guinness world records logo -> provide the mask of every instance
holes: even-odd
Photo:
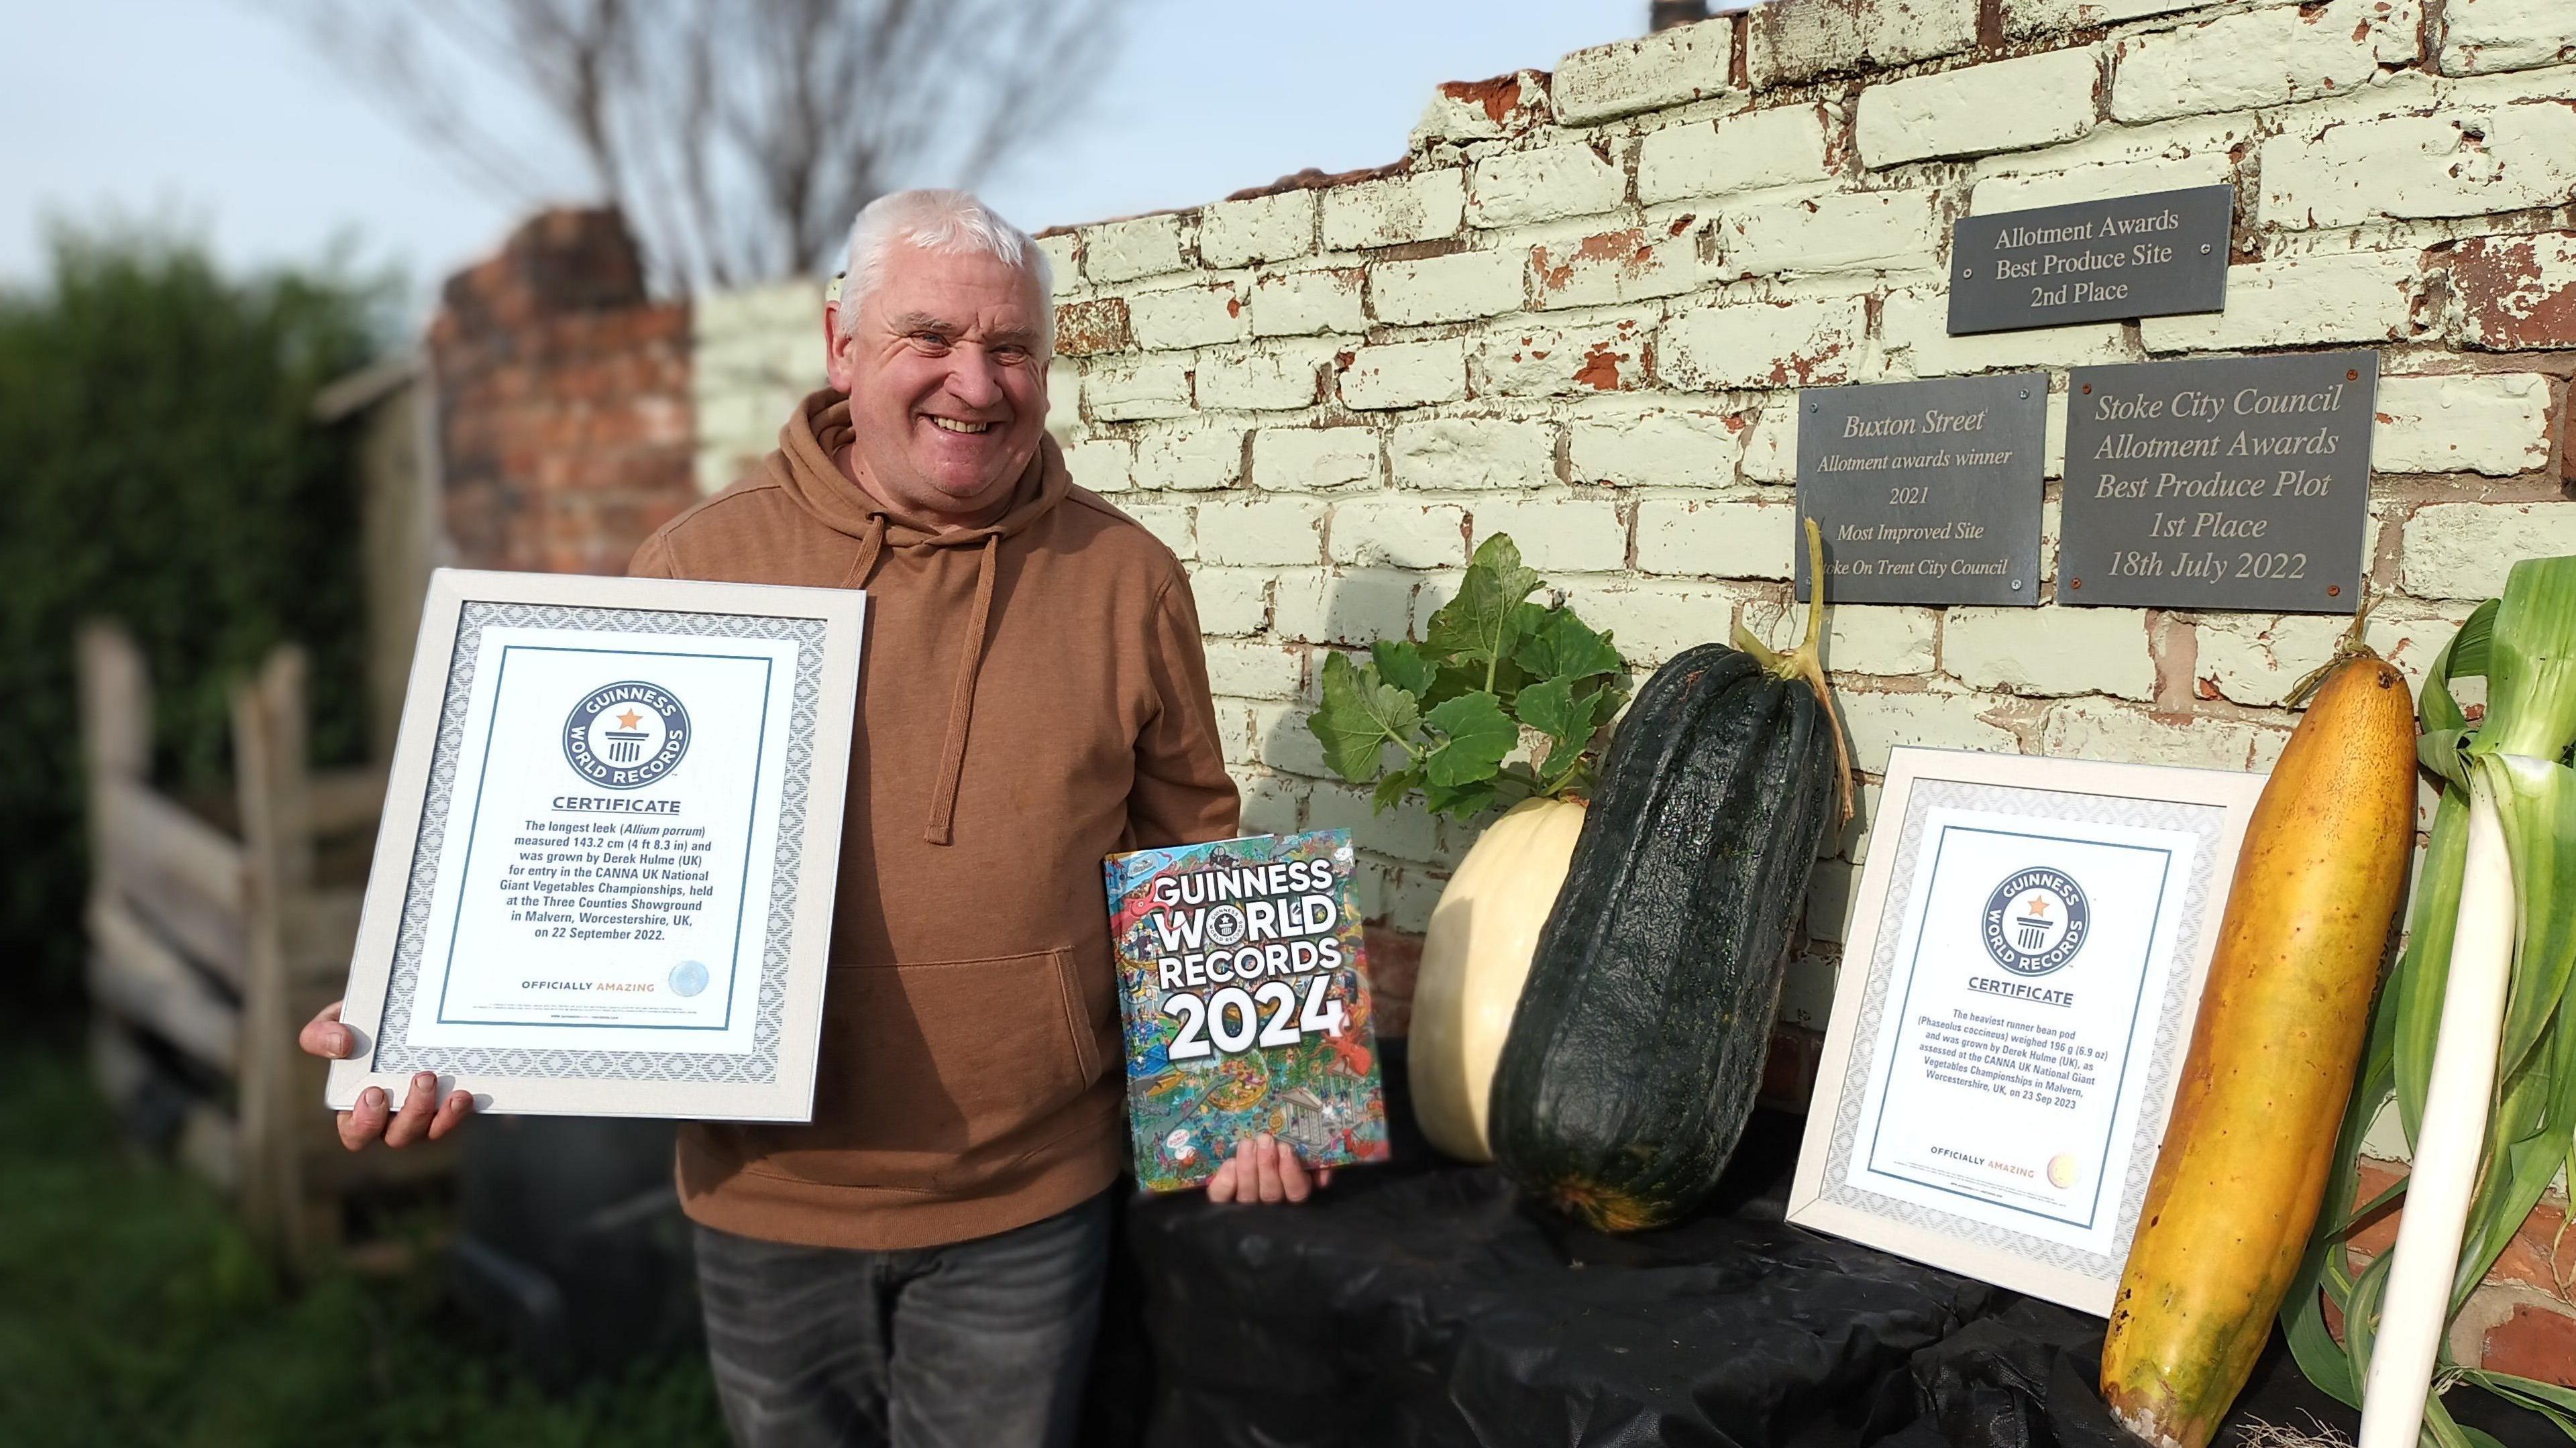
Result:
[[[585,696],[571,711],[564,730],[564,752],[571,767],[590,785],[619,790],[643,789],[668,775],[685,754],[690,740],[689,717],[683,705],[670,691],[648,682],[629,680],[606,685]]]
[[[1986,904],[1981,938],[1991,958],[2004,969],[2023,976],[2043,976],[2068,965],[2089,937],[2089,903],[2080,886],[2066,873],[2050,867],[2035,867],[2015,872],[1995,888]]]

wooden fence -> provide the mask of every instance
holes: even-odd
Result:
[[[93,1068],[100,1086],[131,1118],[148,1098],[177,1119],[177,1154],[233,1197],[251,1226],[293,1268],[342,1242],[349,1198],[364,1189],[446,1173],[454,1159],[443,1143],[351,1154],[342,1149],[321,1098],[326,1067],[294,1044],[300,1025],[342,991],[386,782],[382,770],[314,771],[308,767],[303,651],[283,646],[231,698],[235,772],[233,799],[187,808],[150,785],[151,689],[145,663],[129,636],[112,624],[90,624],[78,639],[82,718],[88,766],[92,885],[87,908]]]

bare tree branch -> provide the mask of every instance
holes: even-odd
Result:
[[[1128,0],[253,0],[287,14],[363,93],[483,186],[527,204],[561,193],[566,160],[578,160],[593,197],[618,203],[637,232],[657,287],[667,292],[735,285],[812,268],[830,257],[855,211],[885,192],[915,184],[970,185],[1061,121],[1098,75]],[[482,113],[495,88],[530,107],[567,154],[552,161]]]

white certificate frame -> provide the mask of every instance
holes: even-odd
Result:
[[[436,1070],[441,1094],[466,1089],[483,1112],[782,1122],[810,1121],[867,600],[861,591],[693,581],[438,569],[427,592],[341,1016],[356,1039],[354,1056],[331,1064],[325,1104],[346,1111],[369,1085],[402,1102],[417,1071]],[[685,636],[738,640],[793,659],[775,818],[753,830],[774,840],[748,1050],[513,1048],[505,1044],[415,1045],[405,1031],[431,911],[446,865],[439,859],[461,754],[476,662],[486,628],[593,631],[605,642]],[[583,783],[567,769],[566,787]]]
[[[2257,773],[1904,747],[1892,750],[1852,919],[1787,1212],[1789,1221],[2100,1316],[2110,1311],[2178,1082],[2243,836],[2267,776]],[[1879,1173],[1874,1156],[1887,1093],[1870,1090],[1883,1047],[1892,1080],[1911,994],[1889,1009],[1891,990],[1911,983],[1918,965],[1899,956],[1899,939],[1919,940],[1932,886],[1918,903],[1911,884],[1922,874],[1926,816],[1943,809],[2011,814],[2027,809],[2032,819],[2181,832],[2195,839],[2180,907],[2169,918],[2160,897],[2150,923],[2167,922],[2136,947],[2164,977],[2160,1002],[2138,1001],[2127,1040],[2149,1042],[2123,1059],[2122,1087],[2140,1092],[2128,1131],[2111,1128],[2101,1184],[2111,1186],[2108,1250],[2089,1250],[2009,1225],[2018,1211],[2037,1230],[2041,1213],[1954,1193],[1963,1205],[1951,1212],[1859,1185],[1854,1176]],[[1866,1112],[1874,1159],[1853,1170]]]

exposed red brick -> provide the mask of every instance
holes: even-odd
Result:
[[[1375,924],[1363,925],[1366,960],[1373,1004],[1377,1012],[1376,1031],[1380,1037],[1400,1037],[1408,1034],[1410,1010],[1419,970],[1423,943],[1420,935]]]
[[[2559,1272],[2552,1256],[2566,1215],[2563,1205],[2545,1199],[2522,1224],[2487,1277],[2490,1282],[2510,1283],[2554,1293],[2559,1289]],[[2350,1238],[2351,1249],[2366,1256],[2376,1256],[2392,1247],[2402,1210],[2384,1210]],[[2394,1165],[2366,1159],[2362,1162],[2354,1205],[2372,1199],[2404,1176],[2403,1171]],[[2576,1275],[2576,1261],[2565,1264],[2571,1275]]]
[[[1823,1046],[1823,1035],[1808,1028],[1783,1024],[1773,1028],[1757,1100],[1763,1105],[1785,1110],[1804,1112],[1814,1092]]]
[[[1520,103],[1522,87],[1519,75],[1515,73],[1479,81],[1455,81],[1442,83],[1438,89],[1443,95],[1463,103],[1480,106],[1497,126],[1505,125],[1512,112]]]
[[[1056,309],[1055,347],[1059,355],[1080,356],[1129,350],[1133,346],[1126,300],[1122,297],[1107,297],[1060,305]]]
[[[2543,264],[2543,247],[2558,259],[2576,255],[2576,233],[2563,233],[2468,238],[2452,249],[2449,259],[2450,287],[2466,313],[2470,342],[2485,349],[2500,351],[2576,348],[2576,266]]]
[[[1624,386],[1620,370],[1621,362],[1631,360],[1630,354],[1620,351],[1611,343],[1596,343],[1586,351],[1583,366],[1574,373],[1573,381],[1603,391],[1615,391]]]
[[[2484,1340],[2483,1366],[2488,1369],[2569,1387],[2576,1387],[2576,1315],[2549,1308],[2521,1304],[2506,1321],[2489,1330]]]

